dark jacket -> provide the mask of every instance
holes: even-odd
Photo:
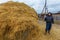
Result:
[[[46,16],[44,20],[47,22],[45,23],[54,23],[54,21],[53,16]]]

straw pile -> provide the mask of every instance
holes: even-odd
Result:
[[[39,28],[37,27],[39,27],[37,14],[34,10],[34,9],[30,7],[23,3],[13,2],[9,2],[1,4],[0,5],[0,40],[36,40],[33,38],[36,38],[39,34]]]

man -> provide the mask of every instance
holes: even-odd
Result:
[[[46,24],[45,34],[48,33],[50,34],[50,32],[53,22],[54,24],[54,20],[52,14],[53,13],[48,13],[45,18]]]

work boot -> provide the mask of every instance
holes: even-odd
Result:
[[[44,34],[45,34],[46,36],[47,32],[46,30]]]
[[[50,34],[50,31],[48,31],[48,34]]]

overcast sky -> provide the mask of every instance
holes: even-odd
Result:
[[[42,10],[44,6],[44,1],[46,0],[12,0],[14,1],[23,2],[28,5],[34,8],[37,12],[37,13],[41,13]],[[56,12],[60,11],[60,0],[47,0],[47,5],[49,12]],[[0,4],[1,3],[7,2],[7,0],[0,0]]]

